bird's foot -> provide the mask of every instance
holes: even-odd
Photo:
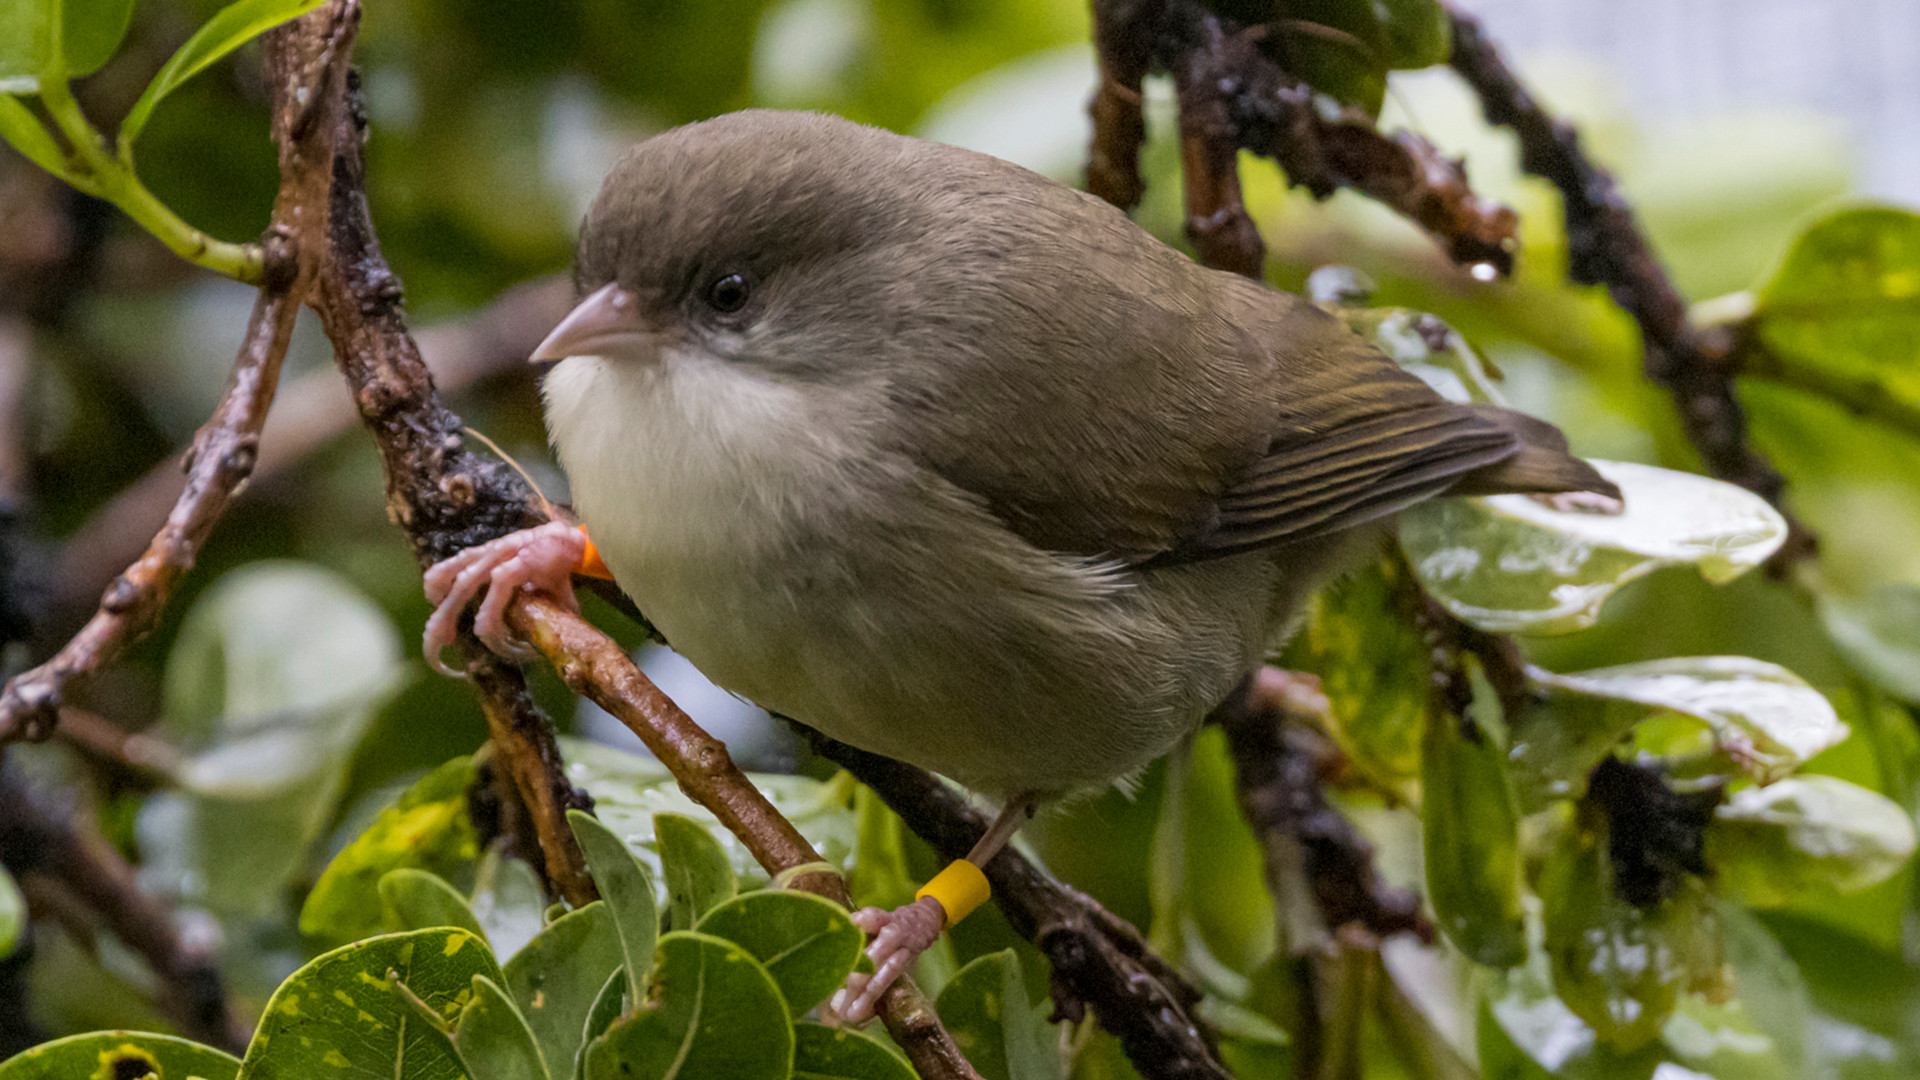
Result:
[[[473,623],[476,635],[495,652],[516,660],[530,659],[532,650],[514,639],[504,621],[506,605],[517,590],[528,587],[545,592],[577,611],[571,578],[586,552],[586,538],[576,527],[561,521],[553,521],[466,549],[434,565],[425,574],[425,592],[436,607],[424,630],[423,647],[428,664],[445,675],[463,677],[443,662],[442,653],[455,639],[460,616],[483,587],[487,592]]]
[[[937,942],[946,925],[946,911],[937,899],[928,896],[891,911],[870,907],[854,912],[851,920],[872,938],[866,953],[876,967],[871,975],[859,972],[848,975],[847,984],[833,995],[827,1006],[829,1018],[843,1024],[860,1025],[872,1019],[878,999],[912,964],[920,954]]]

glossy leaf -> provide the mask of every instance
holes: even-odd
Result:
[[[50,1041],[0,1062],[0,1080],[119,1080],[151,1075],[161,1080],[234,1080],[240,1069],[240,1060],[217,1049],[174,1036],[132,1031],[99,1031]]]
[[[499,984],[484,975],[475,975],[472,981],[472,997],[460,1016],[453,1034],[453,1043],[461,1059],[476,1080],[549,1080],[549,1071],[527,1020]]]
[[[1808,889],[1848,893],[1877,885],[1908,865],[1917,844],[1914,821],[1896,802],[1870,790],[1830,776],[1812,775],[1786,778],[1765,787],[1750,787],[1734,792],[1718,809],[1708,834],[1710,861],[1718,881],[1748,904],[1764,907],[1786,904]]]
[[[915,1080],[916,1074],[898,1055],[872,1038],[852,1029],[827,1027],[816,1023],[802,1022],[794,1025],[795,1047],[792,1077],[796,1080]]]
[[[1508,402],[1498,388],[1493,374],[1464,337],[1435,315],[1411,309],[1392,307],[1342,307],[1333,310],[1351,330],[1367,339],[1407,371],[1417,375],[1439,394],[1452,402],[1507,406]]]
[[[1805,378],[1845,400],[1890,398],[1909,410],[1920,406],[1920,367],[1912,362],[1912,343],[1920,337],[1920,226],[1920,215],[1893,206],[1856,206],[1836,211],[1808,226],[1793,243],[1771,280],[1760,290],[1753,318],[1763,354],[1757,363],[1770,363],[1765,354],[1780,356],[1806,374]]]
[[[935,1005],[938,1013],[958,1047],[985,1080],[1061,1080],[1064,1074],[1059,1052],[1043,1014],[1029,1003],[1017,955],[1010,949],[978,958],[961,968],[941,991]]]
[[[749,851],[710,814],[682,792],[676,779],[656,759],[564,737],[560,741],[570,780],[595,798],[595,815],[617,835],[631,839],[631,848],[658,880],[664,880],[654,837],[653,817],[661,812],[677,814],[698,822],[724,849],[737,879],[750,883],[766,882],[767,876]],[[750,773],[747,777],[829,862],[843,867],[853,852],[858,825],[851,808],[851,783],[846,781],[822,782],[803,777]]]
[[[389,974],[448,1024],[471,1001],[474,976],[498,980],[500,974],[482,939],[462,929],[438,928],[370,938],[322,955],[288,977],[269,1000],[240,1070],[243,1080],[306,1080],[320,1063],[342,1072],[387,1076],[403,1075],[409,1080],[458,1080],[468,1073],[443,1039],[426,1037],[427,1025],[389,989]]]
[[[1525,960],[1526,944],[1520,904],[1517,817],[1502,750],[1488,733],[1468,720],[1437,711],[1430,717],[1422,744],[1422,816],[1427,887],[1439,927],[1465,956],[1485,966],[1508,967]]]
[[[1824,597],[1820,607],[1821,619],[1830,636],[1854,668],[1881,689],[1910,703],[1920,703],[1920,587],[1902,584],[1881,587],[1862,599]]]
[[[505,966],[545,925],[544,914],[547,904],[539,881],[532,868],[523,860],[490,849],[480,860],[475,873],[475,889],[467,904],[481,927],[496,958]]]
[[[1385,786],[1406,788],[1420,772],[1420,746],[1430,696],[1425,675],[1430,653],[1414,623],[1403,612],[1405,569],[1384,560],[1330,584],[1317,595],[1302,628],[1290,644],[1283,661],[1291,669],[1310,671],[1319,677],[1330,708],[1332,734],[1357,768]]]
[[[670,929],[690,929],[712,908],[734,897],[738,887],[732,867],[723,848],[707,829],[693,819],[677,814],[664,813],[653,816],[654,832],[669,902],[668,921]]]
[[[795,1041],[785,1002],[769,975],[746,951],[726,940],[691,932],[673,932],[660,937],[649,996],[636,1015],[617,1021],[587,1049],[586,1080],[615,1080],[628,1077],[657,1077],[678,1080],[785,1080],[791,1073]]]
[[[611,977],[623,970],[620,938],[604,901],[596,901],[559,917],[543,929],[504,965],[506,985],[534,1034],[549,1072],[559,1080],[571,1075],[574,1058],[582,1043],[582,1031],[590,1010]],[[617,1008],[620,991],[614,993]]]
[[[592,1001],[586,1013],[578,1040],[578,1048],[574,1055],[572,1076],[578,1080],[583,1080],[586,1075],[586,1056],[593,1044],[624,1015],[626,1000],[625,967],[616,967]]]
[[[268,30],[319,7],[325,0],[238,0],[220,10],[177,50],[154,77],[121,124],[118,135],[124,144],[135,141],[158,103],[179,86],[221,58]]]
[[[750,892],[721,904],[704,914],[695,928],[700,932],[732,941],[757,959],[779,987],[793,1015],[799,1017],[827,998],[853,970],[865,947],[865,935],[853,924],[846,909],[822,897],[796,890]]]
[[[393,924],[399,929],[407,930],[437,927],[456,927],[467,930],[485,940],[485,933],[461,894],[437,874],[414,868],[399,868],[386,873],[378,882],[378,892]]]
[[[1433,500],[1405,510],[1400,519],[1400,543],[1423,586],[1453,614],[1483,629],[1499,632],[1560,633],[1593,625],[1605,600],[1623,585],[1664,566],[1692,565],[1712,583],[1729,581],[1764,561],[1785,538],[1785,522],[1764,500],[1738,487],[1698,476],[1630,463],[1593,461],[1594,467],[1623,490],[1626,510],[1618,515],[1555,510],[1526,495]]]
[[[49,69],[49,16],[55,5],[49,0],[8,0],[0,5],[0,87],[7,93],[38,93],[39,80]],[[130,25],[134,0],[64,0],[62,75],[67,78],[77,78],[96,72],[116,53]]]
[[[371,825],[330,862],[307,897],[300,914],[300,931],[331,940],[360,938],[378,929],[383,908],[377,888],[382,877],[394,868],[411,867],[446,874],[474,858],[477,844],[467,810],[467,792],[474,775],[471,758],[462,757],[451,760],[409,787],[392,806],[382,811]]]
[[[1668,710],[1704,721],[1722,746],[1737,749],[1734,760],[1763,780],[1777,778],[1815,754],[1844,740],[1849,731],[1826,698],[1785,668],[1744,656],[1674,658],[1563,675],[1529,669],[1535,683],[1552,691],[1588,697],[1635,703],[1648,709]]]
[[[593,816],[571,809],[567,816],[573,834],[581,848],[619,938],[622,960],[629,977],[629,1001],[637,1003],[644,997],[645,979],[650,967],[659,930],[659,920],[653,883],[647,872],[619,838]]]
[[[27,920],[26,902],[15,881],[5,867],[0,867],[0,959],[4,959],[13,952],[26,928]]]
[[[165,665],[164,718],[153,734],[187,750],[185,762],[172,771],[180,787],[149,798],[135,823],[145,871],[162,891],[218,912],[254,916],[278,909],[287,885],[333,817],[353,748],[379,708],[404,679],[399,637],[387,614],[348,580],[329,570],[298,562],[267,561],[227,574],[197,600],[185,619]],[[375,900],[366,912],[376,928],[379,908]]]

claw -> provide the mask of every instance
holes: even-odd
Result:
[[[534,650],[514,639],[505,621],[506,606],[516,591],[526,587],[545,592],[577,611],[570,578],[585,552],[585,539],[577,529],[563,522],[554,521],[463,550],[429,568],[424,579],[426,595],[436,606],[423,631],[423,648],[429,665],[444,675],[465,677],[445,664],[441,653],[455,642],[460,616],[484,587],[487,594],[475,619],[475,634],[495,652],[519,662],[531,658]]]
[[[835,993],[828,1003],[829,1020],[857,1026],[871,1020],[880,997],[912,964],[920,954],[937,942],[945,928],[946,912],[937,899],[928,896],[892,911],[865,907],[851,915],[854,924],[873,937],[866,953],[876,966],[873,974],[855,973],[849,975],[845,986]]]

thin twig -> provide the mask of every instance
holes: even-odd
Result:
[[[13,773],[0,770],[0,862],[18,877],[44,876],[95,915],[107,929],[144,960],[163,986],[155,1003],[191,1037],[240,1053],[251,1035],[232,1015],[212,944],[185,936],[167,907],[138,889],[135,870],[74,810],[30,789]]]
[[[1604,285],[1616,303],[1633,317],[1643,334],[1645,374],[1673,396],[1686,434],[1712,475],[1757,493],[1780,509],[1785,481],[1768,460],[1748,443],[1746,417],[1734,391],[1733,336],[1726,327],[1696,327],[1688,318],[1688,306],[1661,263],[1612,175],[1586,155],[1576,129],[1549,114],[1508,66],[1476,18],[1450,6],[1453,40],[1451,65],[1477,94],[1488,122],[1512,129],[1519,138],[1522,169],[1551,181],[1562,194],[1569,258],[1568,275],[1575,283]],[[1782,509],[1790,527],[1789,538],[1769,564],[1776,572],[1817,551],[1814,532]]]
[[[95,616],[47,662],[14,678],[0,694],[0,743],[23,738],[44,738],[53,728],[71,687],[84,682],[151,629],[212,529],[256,464],[259,440],[300,304],[313,284],[322,238],[315,228],[326,221],[331,132],[308,129],[280,140],[281,183],[270,226],[261,240],[265,263],[259,294],[227,390],[210,420],[198,431],[187,459],[187,485],[144,554],[107,587]],[[296,72],[288,91],[321,94],[327,69]]]
[[[701,729],[635,666],[620,646],[574,612],[541,595],[521,593],[508,608],[508,623],[547,657],[569,687],[609,712],[639,736],[650,752],[672,772],[683,791],[715,815],[741,841],[770,876],[823,861],[819,853],[734,764],[724,744]],[[881,1001],[881,1018],[923,1077],[969,1077],[974,1073],[911,980],[901,979]],[[799,875],[792,884],[848,906],[851,900],[844,879],[834,872]]]
[[[1212,715],[1224,730],[1235,766],[1236,789],[1243,813],[1261,842],[1270,889],[1281,908],[1282,926],[1292,926],[1302,899],[1295,896],[1304,884],[1319,917],[1319,940],[1293,940],[1288,943],[1295,951],[1310,951],[1326,943],[1326,933],[1359,926],[1376,939],[1408,931],[1431,944],[1435,929],[1421,914],[1417,895],[1388,886],[1374,870],[1372,846],[1325,798],[1321,782],[1334,753],[1313,731],[1326,726],[1327,703],[1313,677],[1266,667]]]
[[[1087,897],[1056,882],[1014,850],[1007,847],[985,867],[995,899],[1014,929],[1046,955],[1051,965],[1056,1014],[1076,1022],[1090,1005],[1100,1026],[1118,1038],[1134,1067],[1149,1080],[1222,1078],[1230,1076],[1220,1063],[1209,1031],[1193,1018],[1202,993],[1150,951],[1136,930]],[[964,857],[989,824],[962,796],[924,770],[817,736],[816,749],[870,787],[913,831],[949,860]]]

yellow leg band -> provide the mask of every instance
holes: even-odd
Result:
[[[951,927],[967,917],[990,897],[991,890],[984,872],[972,863],[965,860],[959,860],[951,863],[916,893],[915,900],[930,896],[940,903],[946,914],[946,926]]]

